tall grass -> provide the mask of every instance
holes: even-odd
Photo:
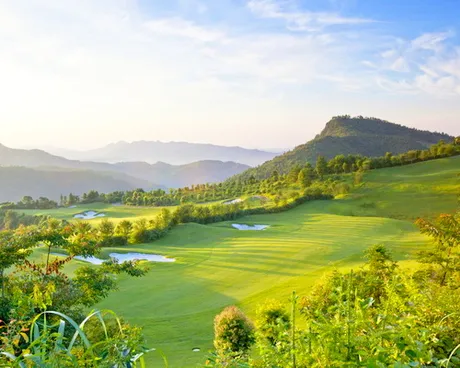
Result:
[[[13,368],[40,367],[99,367],[122,368],[146,368],[144,355],[153,349],[140,348],[134,344],[130,335],[125,333],[122,322],[112,310],[94,310],[79,324],[68,316],[57,311],[46,311],[39,314],[31,321],[29,334],[21,333],[27,347],[19,353],[12,351],[4,351],[0,352],[8,361],[7,366]],[[90,341],[85,330],[91,320],[96,320],[99,325],[95,328],[102,328],[104,338],[99,341]],[[116,320],[116,333],[112,333],[104,317],[109,315]]]

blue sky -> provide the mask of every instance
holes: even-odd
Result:
[[[456,0],[322,0],[138,0],[6,0],[0,3],[0,81],[2,143],[12,146],[56,146],[82,149],[95,147],[119,140],[176,140],[256,147],[292,147],[314,137],[331,116],[342,114],[373,116],[415,127],[460,135],[460,2]]]

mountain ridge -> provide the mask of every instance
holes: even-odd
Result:
[[[91,190],[96,190],[100,192],[110,192],[122,190],[132,190],[142,187],[146,189],[165,189],[165,187],[156,185],[144,180],[133,178],[121,173],[109,172],[97,172],[90,170],[57,168],[53,167],[38,167],[30,168],[19,166],[0,167],[0,202],[13,201],[19,201],[24,195],[29,195],[35,198],[42,197],[46,197],[54,200],[58,200],[61,194],[66,195],[72,193],[76,195],[80,195]]]
[[[256,166],[275,157],[278,153],[265,151],[258,149],[250,149],[237,146],[224,146],[207,143],[193,143],[176,141],[166,142],[141,140],[130,142],[122,141],[114,142],[100,148],[84,151],[58,150],[60,149],[51,150],[51,152],[70,159],[110,163],[114,163],[122,161],[129,162],[133,162],[144,161],[148,163],[153,164],[159,161],[168,163],[174,165],[183,165],[198,161],[211,160],[209,159],[227,162],[234,162],[244,164],[250,166]]]
[[[324,156],[327,160],[339,155],[355,154],[372,157],[382,156],[387,152],[398,154],[413,150],[425,149],[441,140],[452,140],[454,137],[444,133],[433,132],[406,127],[402,125],[389,122],[378,118],[352,117],[348,115],[334,117],[327,123],[322,131],[313,139],[255,168],[250,169],[229,179],[230,180],[247,179],[251,176],[261,179],[269,176],[275,170],[281,173],[286,173],[296,164],[304,165],[307,161],[314,166],[317,156]]]
[[[198,184],[224,181],[230,176],[240,173],[249,168],[249,166],[232,162],[223,162],[216,160],[206,160],[184,165],[173,165],[162,162],[151,164],[144,162],[120,162],[112,164],[108,163],[88,161],[69,160],[38,149],[27,150],[10,148],[0,143],[0,166],[7,167],[20,167],[36,169],[44,174],[52,172],[54,176],[57,171],[68,173],[73,170],[93,171],[94,175],[86,173],[87,182],[94,180],[99,184],[102,179],[96,174],[107,173],[111,174],[107,178],[107,186],[111,188],[115,187],[110,184],[115,178],[120,179],[120,175],[124,175],[122,182],[130,185],[121,185],[119,189],[114,190],[142,188],[147,189],[160,188],[183,187]],[[100,183],[101,188],[105,187]],[[0,185],[0,190],[4,189]]]

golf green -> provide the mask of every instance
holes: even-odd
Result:
[[[205,362],[206,353],[212,349],[214,316],[227,306],[235,304],[241,307],[250,317],[254,317],[255,307],[269,298],[278,298],[287,302],[293,290],[304,296],[315,282],[333,269],[359,268],[363,262],[363,250],[374,244],[385,244],[405,267],[417,267],[413,257],[416,251],[429,245],[429,240],[420,233],[412,221],[419,216],[431,218],[442,212],[453,212],[457,206],[457,197],[460,186],[460,158],[449,158],[401,167],[371,171],[365,174],[363,183],[349,194],[333,200],[309,202],[290,211],[278,214],[250,216],[238,220],[233,223],[270,226],[264,231],[241,231],[232,227],[232,222],[224,222],[212,225],[186,224],[175,227],[167,236],[155,243],[103,249],[102,258],[112,252],[138,252],[164,255],[176,259],[176,263],[150,264],[150,272],[143,278],[120,277],[120,288],[96,307],[113,310],[129,322],[143,327],[148,346],[158,350],[147,355],[147,367],[163,366],[162,353],[166,356],[170,367],[194,367]],[[90,205],[84,208],[103,211],[115,219],[141,217],[145,215],[153,216],[158,209]],[[68,269],[69,273],[81,262],[74,260]],[[193,348],[200,348],[200,352],[193,352]]]

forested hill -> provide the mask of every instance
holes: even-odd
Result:
[[[286,173],[296,164],[302,165],[309,161],[313,166],[319,155],[329,159],[339,155],[358,154],[370,157],[384,156],[387,151],[397,155],[411,150],[425,149],[441,140],[452,141],[453,137],[443,133],[423,131],[388,122],[377,118],[353,117],[346,115],[333,117],[326,125],[322,132],[312,140],[255,168],[250,169],[230,179],[247,179],[252,175],[259,179],[269,177],[275,170],[281,173]]]
[[[36,150],[13,149],[0,144],[0,167],[19,167],[34,168],[42,171],[42,175],[47,175],[52,167],[54,173],[59,170],[80,170],[87,171],[88,180],[98,176],[90,175],[88,171],[93,171],[95,174],[109,172],[113,174],[124,174],[130,183],[136,183],[133,188],[142,188],[148,190],[153,188],[170,187],[183,187],[198,184],[220,182],[249,168],[249,166],[233,162],[225,162],[214,160],[205,160],[183,165],[172,165],[162,162],[151,164],[144,162],[125,162],[113,163],[72,160],[50,154],[41,150]],[[129,189],[132,187],[120,186],[117,190]],[[109,179],[106,188],[113,188],[112,184]],[[60,195],[64,193],[54,193],[53,198]],[[83,193],[86,189],[75,192]]]
[[[140,179],[133,178],[125,174],[110,172],[98,172],[90,170],[41,168],[9,167],[0,167],[0,202],[13,201],[17,201],[27,195],[35,198],[42,197],[46,197],[53,200],[58,200],[61,194],[65,194],[69,193],[80,194],[92,190],[96,190],[102,192],[111,192],[121,190],[131,190],[141,187],[153,189],[158,188],[165,188]]]

